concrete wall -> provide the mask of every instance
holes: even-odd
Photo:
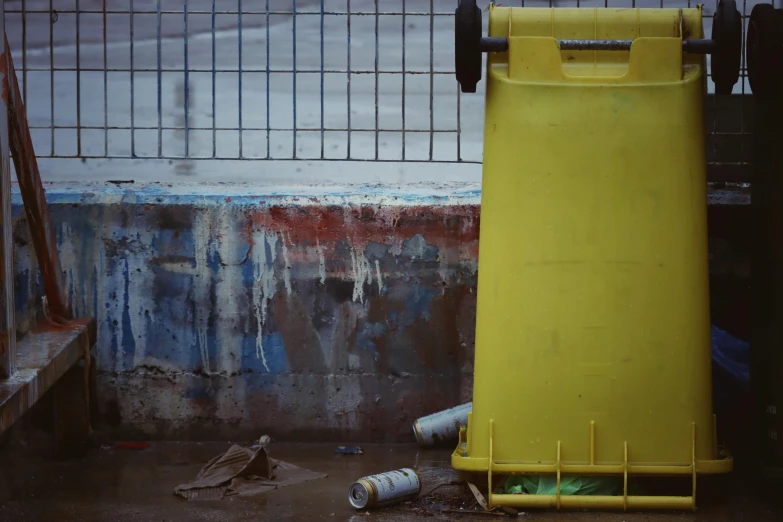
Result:
[[[479,198],[475,187],[442,187],[424,194],[373,188],[298,190],[298,195],[263,195],[244,185],[230,187],[102,184],[93,186],[49,186],[47,192],[71,302],[77,314],[95,315],[99,322],[97,354],[100,409],[105,426],[123,431],[123,436],[217,438],[253,438],[265,433],[281,438],[396,440],[410,438],[410,421],[418,416],[471,399]],[[40,288],[18,196],[16,200],[17,309],[22,325],[33,312]]]
[[[415,417],[466,401],[471,398],[480,194],[477,183],[428,184],[424,185],[300,187],[271,191],[257,185],[145,184],[49,185],[47,192],[71,302],[77,313],[98,317],[98,399],[103,429],[123,437],[159,438],[250,439],[266,433],[282,439],[411,440],[410,423]],[[739,336],[746,332],[748,290],[747,204],[735,191],[715,191],[709,208],[713,323]],[[14,196],[18,322],[24,331],[40,311],[40,286],[18,195]]]

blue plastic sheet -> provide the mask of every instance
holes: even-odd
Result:
[[[736,385],[743,387],[747,387],[749,383],[749,343],[745,341],[738,339],[725,331],[713,325],[711,328],[712,346],[712,359],[715,366]]]

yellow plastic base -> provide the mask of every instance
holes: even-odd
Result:
[[[518,461],[512,462],[493,460],[494,434],[494,420],[489,421],[489,458],[471,458],[469,433],[472,414],[468,415],[468,428],[461,428],[459,445],[452,455],[452,467],[457,470],[487,474],[489,507],[506,506],[518,508],[597,509],[638,509],[695,510],[697,474],[718,474],[730,472],[733,466],[733,457],[726,452],[723,459],[709,460],[696,460],[696,423],[692,424],[691,462],[687,463],[666,465],[631,464],[629,460],[629,446],[627,440],[623,444],[623,462],[616,464],[595,464],[595,423],[591,422],[589,427],[590,447],[590,463],[568,463],[563,461],[561,441],[557,441],[556,453],[557,459],[553,463],[541,462],[531,463]],[[527,495],[493,494],[493,474],[555,474],[557,478],[557,493],[553,495]],[[623,494],[615,496],[564,496],[559,493],[562,475],[623,475]],[[662,475],[667,476],[688,475],[692,477],[692,494],[688,496],[644,496],[628,495],[628,476]],[[717,444],[714,440],[713,453],[718,454]]]

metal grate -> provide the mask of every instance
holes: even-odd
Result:
[[[6,0],[6,29],[21,79],[35,146],[40,156],[90,158],[282,159],[477,162],[482,161],[483,95],[460,96],[453,74],[453,13],[455,0]],[[712,102],[708,161],[729,169],[746,165],[747,112],[743,96]],[[688,7],[689,0],[516,0],[515,5],[570,7]],[[707,0],[705,30],[709,35],[716,0]],[[735,86],[735,95],[750,93],[743,69],[743,80]],[[746,16],[759,0],[738,2]]]

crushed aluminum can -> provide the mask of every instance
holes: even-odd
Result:
[[[454,442],[458,441],[460,428],[467,425],[468,413],[472,412],[472,402],[470,402],[417,419],[413,424],[413,430],[419,445],[423,447],[430,447],[439,445],[448,442]]]
[[[338,446],[335,450],[335,454],[352,455],[360,455],[364,454],[363,449],[359,446]]]
[[[401,469],[368,476],[359,479],[350,486],[348,498],[351,505],[357,509],[376,508],[403,501],[412,499],[418,496],[421,491],[421,479],[417,472],[409,467]]]

